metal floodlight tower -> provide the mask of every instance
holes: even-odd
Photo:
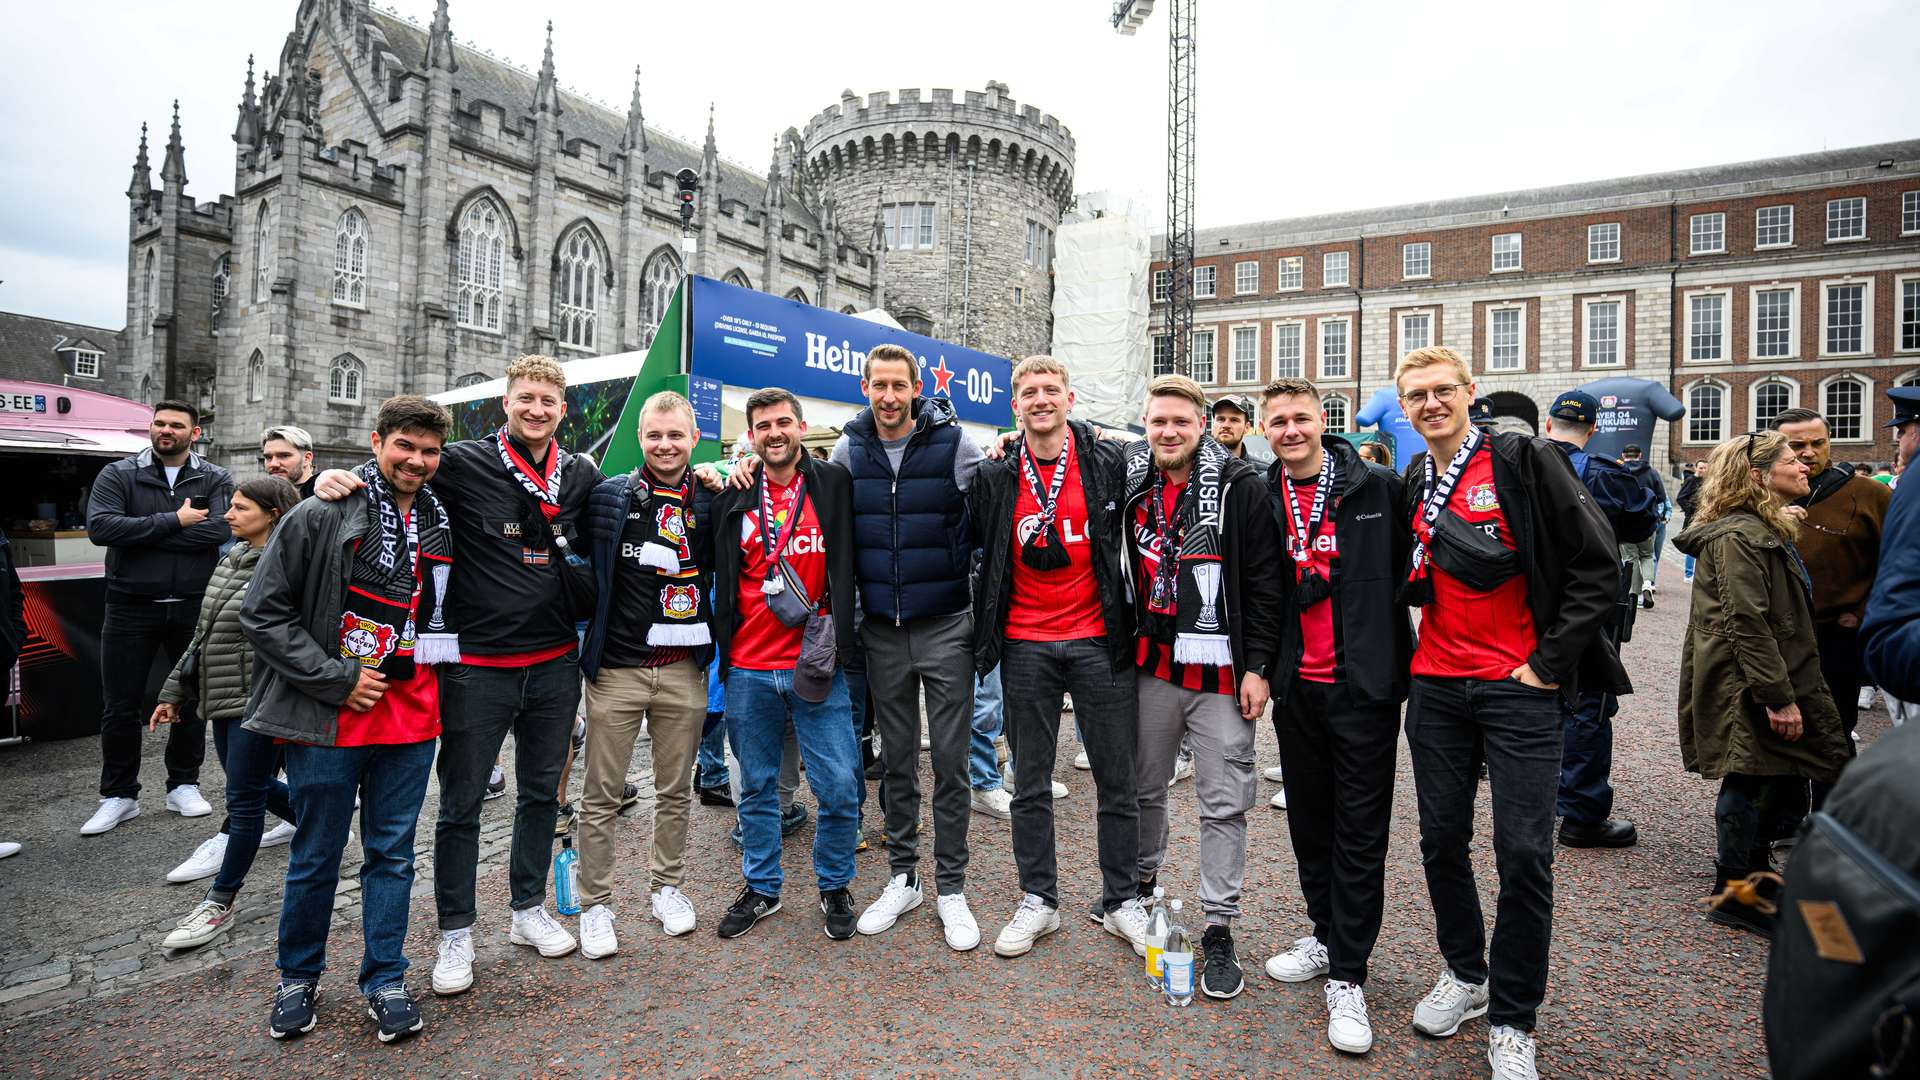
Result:
[[[1173,371],[1184,376],[1190,372],[1190,344],[1194,317],[1192,285],[1194,249],[1195,8],[1197,0],[1168,0],[1169,40],[1167,174],[1168,187],[1166,256],[1170,278],[1166,304],[1166,327],[1171,342]],[[1154,7],[1154,0],[1116,0],[1110,22],[1120,34],[1135,34]]]

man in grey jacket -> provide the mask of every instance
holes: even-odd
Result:
[[[365,950],[358,983],[382,1043],[422,1030],[423,1021],[402,979],[408,963],[403,954],[414,868],[415,831],[440,731],[439,686],[433,663],[458,659],[457,640],[447,633],[442,614],[451,567],[451,545],[445,512],[427,484],[436,471],[451,419],[442,405],[405,394],[382,403],[371,440],[374,460],[357,471],[365,490],[340,501],[304,500],[283,520],[262,555],[239,619],[259,658],[244,729],[286,740],[286,766],[292,804],[301,826],[293,839],[279,931],[280,983],[268,1031],[275,1039],[311,1031],[340,863],[359,795],[365,857],[360,873]]]

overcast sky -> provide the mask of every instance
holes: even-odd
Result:
[[[1207,226],[1560,183],[1920,137],[1920,78],[1915,77],[1920,5],[1907,0],[1651,2],[1281,3],[1276,0],[1198,0],[1197,222]],[[1166,0],[1137,37],[1121,38],[1107,25],[1108,0],[984,0],[944,5],[847,0],[532,4],[502,0],[451,0],[452,27],[459,39],[536,69],[547,15],[553,13],[557,72],[565,85],[624,109],[638,62],[649,122],[698,142],[714,101],[722,155],[764,170],[775,133],[838,101],[840,92],[1009,84],[1013,98],[1059,116],[1078,140],[1077,189],[1129,192],[1158,215],[1164,207]],[[124,324],[128,179],[141,121],[150,123],[156,186],[172,99],[180,98],[190,194],[204,203],[233,190],[233,126],[248,52],[270,69],[294,23],[296,0],[191,0],[155,6],[119,0],[11,4],[0,50],[0,309],[118,327]],[[396,9],[426,24],[432,0],[397,0]]]

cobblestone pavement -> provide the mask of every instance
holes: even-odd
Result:
[[[0,751],[0,839],[24,840],[26,852],[0,863],[0,1055],[10,1076],[293,1075],[917,1075],[983,1072],[1017,1076],[1282,1075],[1485,1076],[1485,1024],[1475,1020],[1447,1041],[1412,1033],[1409,1015],[1440,969],[1418,851],[1411,778],[1403,745],[1388,869],[1386,919],[1366,986],[1377,1039],[1372,1054],[1354,1060],[1328,1048],[1320,986],[1273,983],[1260,969],[1265,958],[1307,931],[1282,813],[1265,805],[1274,787],[1263,780],[1251,823],[1244,918],[1235,929],[1248,990],[1237,999],[1173,1010],[1147,991],[1132,952],[1081,914],[1097,885],[1090,775],[1071,769],[1072,725],[1064,725],[1058,776],[1072,792],[1056,805],[1063,895],[1062,929],[1018,961],[946,949],[930,902],[882,936],[839,943],[824,938],[808,865],[809,827],[786,843],[787,907],[742,939],[722,943],[711,931],[740,883],[728,809],[694,807],[686,890],[699,909],[700,928],[684,939],[666,939],[645,912],[647,814],[622,821],[616,882],[622,952],[611,960],[547,959],[507,943],[505,854],[512,798],[485,804],[475,990],[444,1000],[427,990],[433,954],[429,793],[408,953],[428,1026],[422,1037],[390,1047],[376,1043],[351,987],[359,949],[353,868],[344,869],[318,1030],[282,1044],[266,1038],[283,849],[262,852],[231,938],[197,954],[167,957],[155,943],[205,887],[164,885],[163,873],[217,827],[217,817],[187,822],[160,810],[159,740],[151,742],[145,815],[98,839],[76,833],[92,806],[96,750],[87,740]],[[1638,821],[1642,842],[1628,851],[1558,851],[1553,969],[1538,1034],[1544,1076],[1722,1077],[1766,1074],[1758,1013],[1765,971],[1764,942],[1702,921],[1699,900],[1711,890],[1713,785],[1680,771],[1672,717],[1686,599],[1676,563],[1667,563],[1663,600],[1642,618],[1627,657],[1638,689],[1616,719],[1617,812]],[[1019,900],[1006,823],[974,814],[968,893],[988,943]],[[1173,895],[1191,896],[1197,884],[1197,815],[1189,783],[1174,792],[1172,854],[1162,877]],[[863,907],[885,882],[885,855],[879,842],[859,856],[855,903]],[[1495,881],[1484,797],[1474,858],[1489,914]],[[1261,726],[1260,766],[1278,761],[1269,726]],[[1861,731],[1868,744],[1886,725],[1876,709]],[[209,760],[206,795],[218,805],[219,769]],[[629,775],[650,782],[644,743]]]

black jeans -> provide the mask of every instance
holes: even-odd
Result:
[[[1806,781],[1797,775],[1767,776],[1731,773],[1723,777],[1715,808],[1716,830],[1716,861],[1720,867],[1737,872],[1767,870],[1770,864],[1769,842],[1789,834],[1805,811]]]
[[[101,723],[102,766],[100,796],[137,798],[141,788],[139,775],[145,730],[148,677],[157,654],[163,654],[170,664],[178,661],[192,639],[200,605],[198,597],[168,603],[107,601],[101,635],[103,713]],[[166,750],[167,790],[197,782],[205,755],[206,725],[191,706],[183,706],[179,720],[169,727]]]
[[[1816,627],[1816,642],[1819,650],[1821,671],[1830,691],[1844,730],[1850,735],[1854,732],[1858,719],[1858,697],[1867,680],[1858,629],[1831,624]],[[1810,803],[1813,810],[1821,809],[1834,784],[1814,780],[1810,785]]]
[[[1609,819],[1614,803],[1614,790],[1610,781],[1613,739],[1612,719],[1619,705],[1615,696],[1597,692],[1582,692],[1572,707],[1564,707],[1564,740],[1557,805],[1559,815],[1576,824],[1597,826]]]
[[[1051,790],[1064,694],[1071,693],[1092,772],[1097,804],[1097,855],[1103,878],[1102,908],[1109,910],[1138,895],[1139,815],[1135,774],[1137,706],[1132,666],[1115,672],[1105,637],[1055,642],[1006,641],[1000,665],[1007,737],[1016,772],[1011,827],[1013,848],[1022,889],[1058,908],[1056,848]]]
[[[1558,691],[1538,690],[1513,680],[1414,677],[1405,720],[1419,807],[1422,856],[1441,952],[1455,976],[1465,983],[1483,983],[1489,980],[1489,957],[1480,899],[1469,854],[1480,762],[1488,767],[1495,857],[1499,883],[1492,948],[1489,1023],[1532,1031],[1547,982],[1553,905],[1554,816],[1562,752],[1562,707]]]
[[[510,852],[511,908],[522,911],[545,903],[558,810],[557,787],[568,754],[581,691],[577,648],[563,657],[524,667],[501,668],[452,663],[439,669],[443,728],[436,771],[440,785],[440,808],[435,830],[435,895],[441,930],[470,928],[476,919],[475,886],[480,813],[491,769],[509,730],[515,738],[516,806]]]
[[[1382,920],[1384,877],[1400,723],[1397,703],[1370,705],[1356,703],[1346,684],[1313,682],[1294,676],[1284,707],[1276,707],[1273,718],[1288,792],[1287,822],[1314,935],[1328,948],[1331,979],[1363,984]]]

